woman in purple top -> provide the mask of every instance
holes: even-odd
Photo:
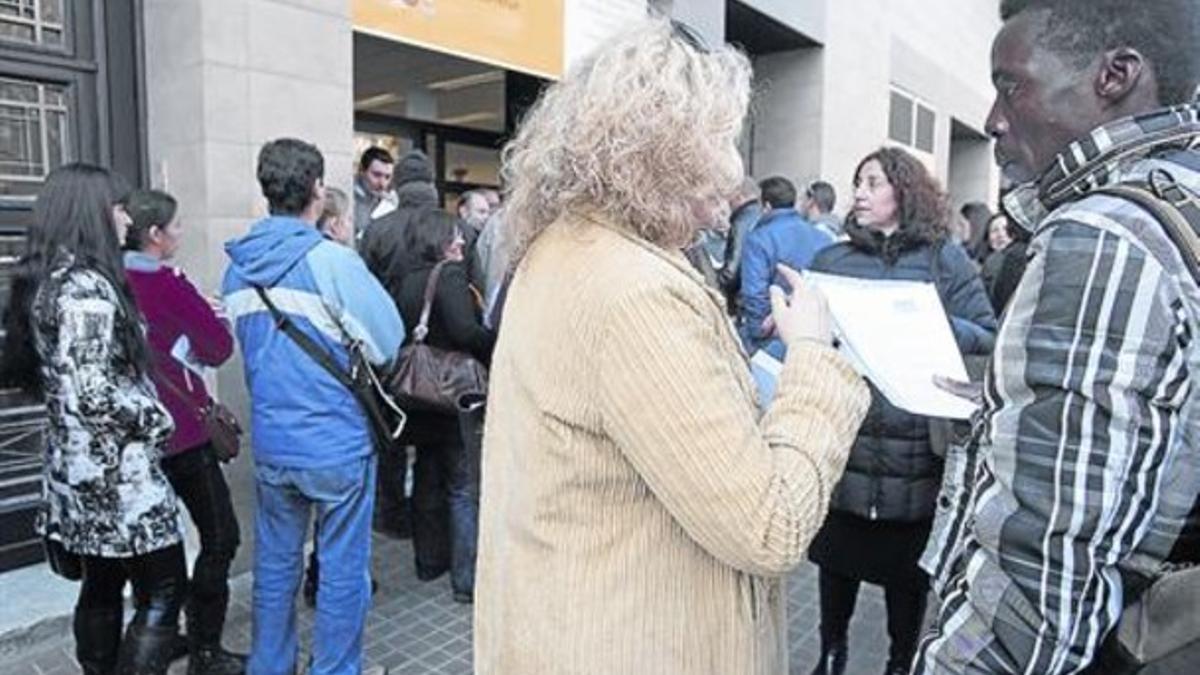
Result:
[[[192,573],[187,610],[189,674],[236,675],[244,672],[244,657],[225,651],[220,644],[229,597],[228,573],[239,543],[238,524],[225,478],[211,446],[201,413],[209,398],[200,373],[202,367],[218,367],[232,355],[233,341],[229,328],[210,303],[178,269],[165,264],[178,250],[183,230],[175,199],[162,191],[148,190],[131,193],[126,208],[132,220],[126,234],[124,263],[128,280],[137,304],[147,323],[152,377],[160,397],[176,423],[162,462],[163,471],[195,521],[202,545]]]

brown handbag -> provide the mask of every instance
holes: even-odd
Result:
[[[195,410],[197,418],[204,426],[209,436],[211,446],[217,459],[223,463],[227,463],[239,456],[243,430],[236,417],[228,407],[209,397],[203,407]],[[159,382],[170,389],[183,401],[191,402],[191,394],[183,391],[164,375]]]
[[[403,406],[446,414],[457,414],[457,400],[464,394],[482,394],[487,392],[487,370],[480,362],[466,353],[435,348],[425,344],[436,287],[445,262],[437,264],[431,272],[425,288],[423,306],[418,325],[413,330],[413,341],[400,351],[398,364],[388,379],[387,389]]]

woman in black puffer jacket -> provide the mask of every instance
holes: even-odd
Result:
[[[844,475],[833,495],[828,519],[810,548],[810,558],[820,566],[822,660],[813,674],[843,673],[847,656],[846,636],[860,582],[880,584],[885,588],[890,646],[887,673],[907,673],[914,653],[925,608],[928,580],[917,564],[931,527],[943,465],[931,449],[928,418],[911,414],[892,405],[872,386],[872,406],[855,442]],[[850,239],[819,252],[811,267],[813,271],[867,279],[933,281],[945,306],[958,347],[965,356],[990,354],[997,326],[991,304],[973,263],[961,246],[948,239],[946,228],[948,213],[942,192],[922,164],[903,150],[886,147],[867,156],[856,170],[854,210],[845,227]]]

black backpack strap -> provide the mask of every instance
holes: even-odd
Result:
[[[1108,195],[1131,201],[1150,213],[1161,225],[1178,250],[1192,278],[1200,284],[1200,200],[1186,188],[1182,186],[1164,169],[1154,169],[1144,182],[1123,183],[1100,188],[1091,193]]]
[[[263,287],[255,286],[255,290],[275,321],[277,327],[294,342],[319,365],[339,382],[348,388],[352,392],[357,390],[350,376],[334,360],[330,353],[301,330],[282,312],[276,307]]]

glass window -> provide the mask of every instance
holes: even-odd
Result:
[[[414,145],[411,139],[402,136],[356,131],[354,137],[355,150],[354,155],[355,169],[357,173],[358,162],[363,152],[372,147],[382,147],[390,153],[397,160],[406,153],[413,149]]]
[[[495,186],[499,184],[500,153],[498,149],[447,142],[445,146],[445,163],[443,180],[456,182]]]
[[[916,147],[920,150],[931,153],[933,152],[934,148],[935,113],[926,106],[918,104],[917,108]]]
[[[66,91],[62,86],[29,81],[0,78],[0,198],[32,199],[36,194],[44,177],[51,171],[71,159]]]
[[[897,92],[891,91],[889,123],[889,137],[893,140],[910,146],[913,141],[913,100]]]
[[[29,44],[59,47],[64,45],[66,31],[64,0],[0,0],[0,40],[14,41]]]

